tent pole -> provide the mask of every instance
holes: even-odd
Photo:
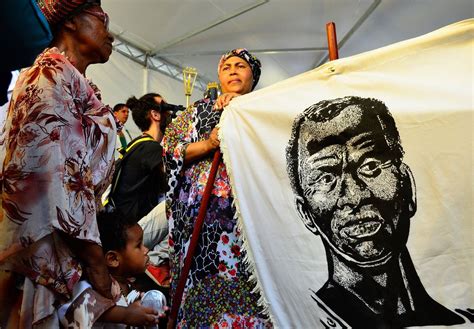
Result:
[[[331,61],[339,58],[337,40],[335,23],[333,22],[329,22],[327,23],[326,24],[326,29],[328,46],[329,52],[329,60]]]
[[[148,61],[148,54],[145,59],[144,71],[143,78],[143,94],[147,94],[149,90],[149,78]]]

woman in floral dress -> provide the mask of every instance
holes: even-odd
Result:
[[[52,45],[38,56],[32,66],[22,71],[15,86],[7,114],[5,125],[0,134],[0,203],[0,274],[3,280],[0,303],[0,327],[43,328],[59,328],[57,309],[69,300],[78,281],[85,275],[93,287],[83,294],[88,302],[73,323],[74,327],[88,328],[101,316],[106,316],[114,305],[113,295],[119,296],[119,290],[112,293],[112,284],[101,247],[96,217],[101,195],[107,186],[111,177],[117,128],[111,109],[102,103],[99,89],[85,77],[86,68],[91,64],[106,62],[111,54],[113,38],[108,29],[108,15],[102,11],[99,0],[37,0],[40,8],[54,31]],[[135,310],[134,314],[128,314],[127,320],[134,320],[136,324],[151,324],[156,322],[153,314],[149,314],[149,321],[144,320],[148,315],[142,310]],[[15,282],[4,283],[12,276],[22,289],[21,294],[15,287]],[[10,293],[8,301],[3,298],[7,287]],[[12,305],[17,305],[19,310],[8,311]]]
[[[172,294],[176,288],[190,240],[192,232],[210,170],[213,155],[219,146],[216,127],[222,113],[222,109],[234,97],[251,92],[255,88],[260,76],[260,61],[249,53],[246,49],[235,49],[222,56],[218,66],[218,72],[222,93],[215,102],[209,99],[202,99],[190,107],[174,120],[166,131],[163,142],[166,158],[170,189],[167,195],[167,206],[170,234],[170,259],[172,266]],[[231,188],[225,165],[221,162],[218,169],[203,227],[187,281],[177,320],[177,328],[211,327],[216,328],[262,328],[272,326],[262,313],[258,305],[259,294],[252,292],[254,285],[250,280],[243,261],[243,250],[234,207]]]

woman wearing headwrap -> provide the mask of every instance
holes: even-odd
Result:
[[[32,66],[22,71],[15,86],[6,119],[5,127],[0,136],[0,178],[1,182],[0,241],[0,268],[15,273],[16,282],[23,286],[19,327],[59,328],[57,309],[73,297],[80,278],[86,278],[94,287],[80,293],[85,302],[82,314],[75,314],[68,320],[82,327],[89,327],[99,318],[115,321],[124,316],[130,323],[139,325],[156,323],[155,315],[140,307],[117,309],[113,297],[119,297],[120,291],[111,292],[113,285],[106,266],[100,241],[96,218],[100,197],[111,177],[117,128],[111,109],[102,103],[99,89],[84,76],[90,64],[106,62],[111,54],[113,38],[108,29],[108,15],[101,9],[99,0],[38,0],[38,4],[53,32],[53,42],[36,59]],[[0,318],[14,327],[13,319],[8,320],[7,310],[17,302],[15,284],[7,285],[11,300],[0,308],[4,312]],[[2,270],[2,278],[9,276]],[[6,327],[6,323],[0,323],[0,327]]]
[[[170,232],[170,260],[172,269],[172,294],[176,288],[190,240],[209,173],[213,154],[219,147],[216,127],[222,113],[221,109],[233,98],[250,92],[255,88],[260,76],[260,61],[249,53],[246,49],[235,49],[223,55],[218,65],[218,72],[222,93],[215,102],[208,99],[199,100],[175,119],[167,129],[162,143],[166,154],[166,166],[169,173],[169,191],[167,195],[167,208]],[[249,281],[249,275],[243,262],[244,255],[235,213],[231,188],[225,165],[220,163],[202,230],[187,281],[177,321],[177,328],[223,327],[262,328],[271,326],[270,322],[262,315],[257,303],[259,295],[253,292],[254,284]]]

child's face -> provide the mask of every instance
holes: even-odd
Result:
[[[148,253],[148,249],[143,244],[143,231],[141,227],[137,224],[136,224],[126,229],[127,242],[125,248],[120,252],[121,258],[120,267],[123,274],[132,276],[133,275],[139,274],[144,272],[149,259]]]

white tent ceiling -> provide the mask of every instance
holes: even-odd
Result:
[[[275,0],[102,0],[103,7],[111,16],[111,31],[117,38],[115,50],[123,53],[123,43],[133,46],[135,59],[143,63],[146,55],[150,60],[154,55],[159,61],[149,62],[149,67],[165,62],[176,64],[179,69],[170,75],[181,75],[180,67],[192,66],[196,68],[200,77],[206,82],[216,80],[216,65],[222,53],[235,47],[245,47],[254,52],[262,60],[263,66],[259,89],[311,69],[327,60],[325,22],[335,21],[340,48],[340,57],[346,57],[430,32],[445,25],[474,16],[474,0]]]
[[[157,92],[163,95],[168,102],[185,105],[186,101],[182,80],[182,68],[187,66],[197,68],[199,78],[190,101],[201,98],[207,82],[217,80],[216,67],[221,54],[233,48],[246,47],[261,59],[263,66],[258,89],[315,68],[327,60],[326,22],[332,21],[336,24],[340,57],[347,57],[425,34],[455,22],[474,17],[474,0],[233,0],[102,0],[102,6],[111,18],[110,29],[116,38],[113,55],[105,65],[92,65],[86,74],[100,87],[105,103],[112,105],[124,102],[132,95],[138,97],[148,92]],[[128,120],[126,125],[134,137],[140,133],[133,120]]]

